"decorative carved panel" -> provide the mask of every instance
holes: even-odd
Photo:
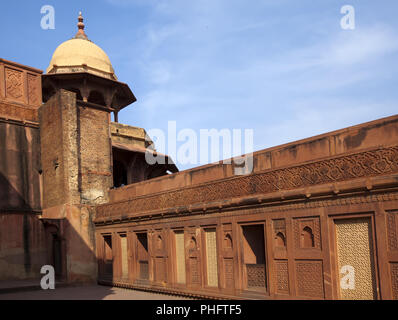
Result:
[[[247,286],[250,288],[254,288],[258,287],[261,288],[265,288],[266,286],[265,264],[246,264],[247,278]]]
[[[28,89],[28,100],[30,105],[36,106],[40,106],[41,102],[41,90],[40,77],[35,75],[30,74],[29,73],[27,77]]]
[[[289,294],[289,282],[288,265],[288,261],[286,260],[276,260],[275,262],[276,278],[276,292],[279,294]]]
[[[390,264],[391,276],[391,283],[392,287],[393,299],[398,300],[398,263],[396,262]]]
[[[345,288],[340,285],[340,296],[342,299],[355,300],[377,299],[377,291],[375,265],[374,256],[374,248],[371,222],[370,218],[359,218],[357,219],[339,219],[335,221],[336,227],[337,256],[338,270],[340,272],[348,267],[353,269],[354,275],[354,284],[353,288]],[[349,272],[341,272],[338,278],[340,282]]]
[[[175,232],[175,241],[176,263],[176,268],[177,276],[176,274],[177,282],[178,283],[186,283],[186,279],[185,260],[185,248],[184,231],[179,231]]]
[[[207,285],[217,287],[218,285],[218,266],[217,259],[218,261],[217,250],[216,231],[215,227],[210,229],[205,229],[206,252],[207,278]]]
[[[317,261],[304,260],[300,261],[296,261],[296,273],[297,291],[299,296],[307,297],[322,298],[324,297],[323,274],[323,270],[322,261]]]
[[[225,287],[230,289],[233,288],[234,288],[234,272],[233,259],[231,258],[225,258],[224,261],[224,269],[225,283]]]
[[[388,248],[391,252],[392,251],[398,250],[397,227],[397,219],[396,219],[398,212],[387,212],[387,224],[388,244]]]
[[[194,284],[201,284],[200,271],[198,260],[196,257],[190,257],[189,261],[191,278],[191,283]]]
[[[8,68],[5,68],[6,90],[6,97],[15,100],[22,102],[23,102],[24,87],[23,84],[23,72]]]

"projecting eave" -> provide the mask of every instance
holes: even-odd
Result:
[[[82,91],[87,90],[96,90],[104,94],[104,99],[111,98],[112,103],[109,107],[114,111],[119,111],[125,107],[133,103],[137,100],[133,93],[127,84],[122,82],[106,78],[87,72],[72,72],[68,73],[51,73],[42,75],[43,99],[45,103],[55,91],[62,88],[68,90],[68,88],[72,88],[80,90],[81,95],[83,96]]]
[[[151,150],[152,149],[137,146],[120,143],[116,142],[112,142],[112,148],[113,148],[126,151],[139,153],[144,154],[149,153],[161,160],[162,164],[158,164],[160,165],[164,165],[171,173],[175,173],[179,172],[179,170],[173,161],[172,158],[167,155]]]

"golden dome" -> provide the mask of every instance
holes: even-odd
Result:
[[[84,28],[83,19],[80,12],[79,19],[78,32],[74,38],[64,42],[56,48],[49,65],[47,69],[47,74],[57,73],[87,72],[113,80],[117,80],[117,78],[109,58],[105,52],[98,46],[86,38],[87,37],[84,32]]]

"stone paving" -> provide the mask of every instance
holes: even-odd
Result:
[[[0,294],[0,300],[184,300],[185,298],[176,296],[160,294],[113,287],[94,285],[89,286],[69,287],[63,287],[52,290],[43,290],[29,291],[10,293],[4,293]]]

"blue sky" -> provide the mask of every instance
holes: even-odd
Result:
[[[108,54],[120,81],[128,83],[137,97],[137,102],[120,112],[119,121],[134,126],[167,130],[167,120],[177,120],[177,130],[191,128],[199,133],[199,129],[254,129],[254,151],[387,116],[397,114],[398,82],[398,1],[352,0],[348,1],[328,0],[316,1],[298,0],[130,0],[62,1],[38,0],[26,1],[15,0],[2,3],[2,17],[0,25],[3,30],[0,57],[45,70],[56,46],[75,35],[78,11],[82,9],[88,37]],[[343,30],[340,26],[340,8],[347,4],[355,6],[356,30]],[[55,7],[55,30],[41,30],[41,7],[48,4]],[[193,165],[179,165],[183,170]]]

